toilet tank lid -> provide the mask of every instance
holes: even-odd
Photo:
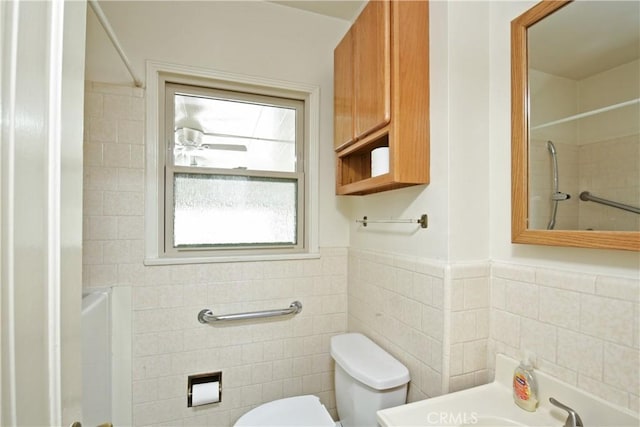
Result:
[[[351,376],[366,385],[377,390],[383,390],[400,386],[409,382],[410,378],[408,368],[364,335],[357,333],[347,333],[331,337],[331,355],[337,364]]]

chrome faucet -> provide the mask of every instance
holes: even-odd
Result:
[[[575,410],[563,404],[552,397],[548,399],[552,404],[568,412],[568,416],[564,425],[564,427],[584,427],[583,423],[580,417]]]

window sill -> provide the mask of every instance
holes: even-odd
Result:
[[[177,265],[188,264],[224,263],[245,262],[275,261],[292,260],[315,259],[320,258],[320,252],[314,252],[310,253],[275,254],[251,255],[219,256],[213,257],[191,257],[187,258],[173,257],[162,258],[158,257],[147,257],[144,261],[145,266]]]

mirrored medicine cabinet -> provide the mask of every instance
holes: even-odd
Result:
[[[640,1],[555,1],[545,0],[536,5],[511,22],[512,194],[512,243],[632,250],[640,250]]]

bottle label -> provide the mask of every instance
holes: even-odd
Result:
[[[525,377],[520,374],[515,374],[513,380],[513,387],[514,393],[518,399],[526,401],[530,399],[531,391],[529,385]]]

